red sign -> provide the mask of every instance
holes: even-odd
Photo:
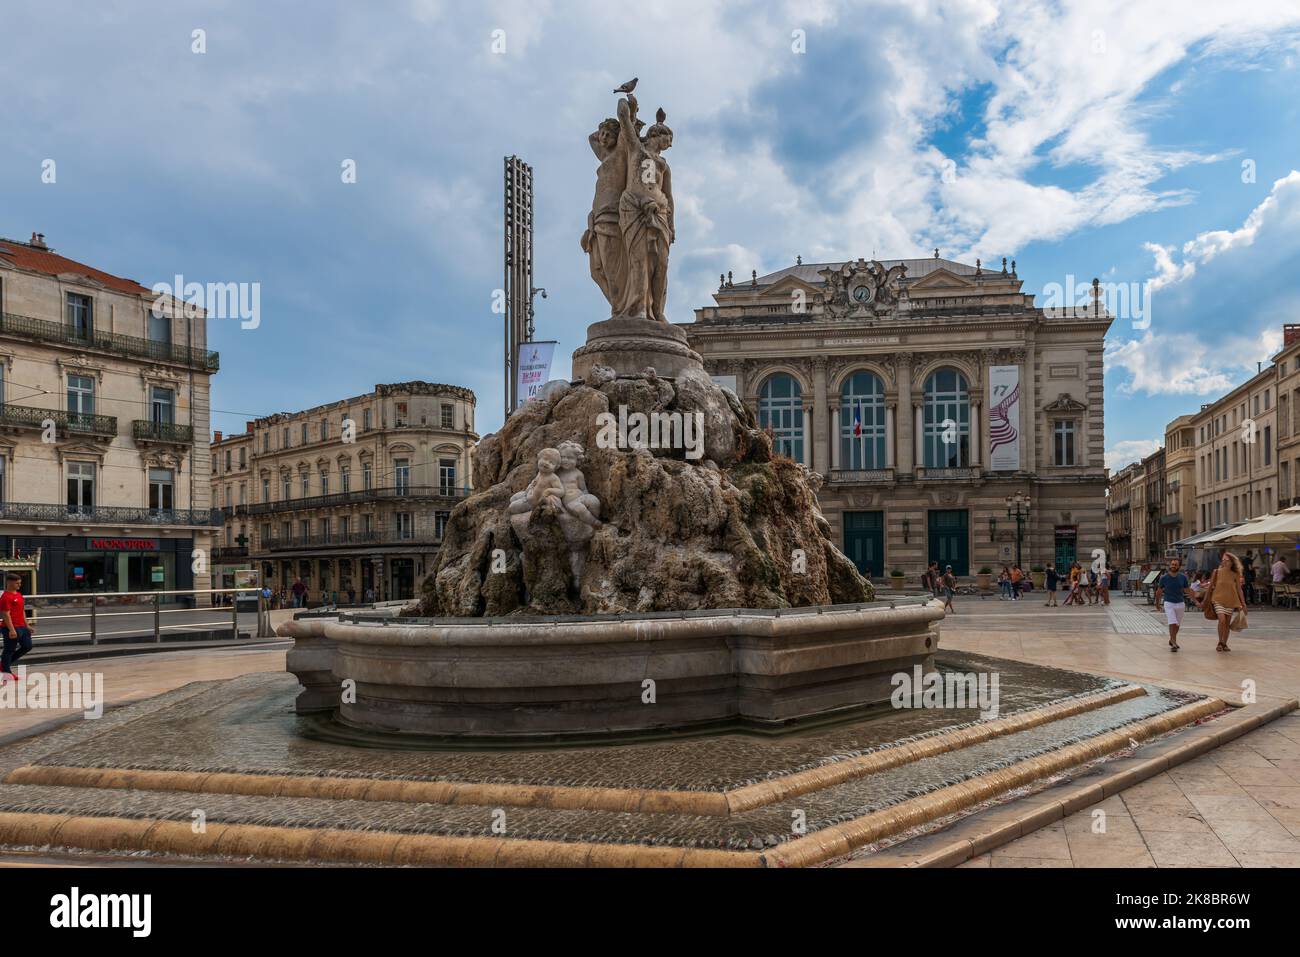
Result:
[[[119,551],[159,551],[158,540],[148,539],[89,538],[87,542],[87,548],[94,550]]]

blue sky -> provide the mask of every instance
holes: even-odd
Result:
[[[665,0],[636,8],[594,0],[321,2],[9,2],[0,36],[4,145],[0,150],[0,235],[19,239],[40,230],[59,252],[150,285],[179,273],[196,281],[261,283],[261,326],[214,320],[209,335],[223,363],[213,385],[214,429],[239,429],[245,417],[308,407],[414,377],[465,385],[477,391],[481,432],[500,424],[499,320],[490,307],[501,278],[501,156],[517,152],[536,169],[538,281],[551,295],[538,305],[539,334],[561,340],[558,374],[604,306],[578,247],[594,179],[586,135],[614,108],[613,86],[639,75],[642,105],[668,111],[678,216],[668,316],[687,322],[726,270],[768,272],[794,262],[922,255],[937,246],[954,259],[1014,257],[1030,292],[1074,277],[1154,287],[1150,328],[1121,317],[1107,339],[1106,420],[1108,461],[1116,467],[1156,447],[1165,423],[1241,381],[1279,346],[1281,324],[1300,315],[1300,115],[1300,7],[1291,0],[1232,5],[1186,0],[1089,0],[1071,3]],[[41,183],[42,160],[57,160],[57,183]],[[357,183],[340,181],[345,159],[356,161]],[[192,52],[196,29],[206,32],[206,53]]]

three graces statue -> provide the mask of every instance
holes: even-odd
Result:
[[[655,123],[641,136],[642,121],[637,118],[637,98],[630,92],[618,102],[618,117],[605,119],[588,140],[599,162],[593,206],[580,244],[589,257],[591,275],[610,304],[613,317],[667,321],[664,313],[670,244],[675,240],[674,211],[670,169],[662,153],[672,146],[673,135],[662,109],[658,110]]]

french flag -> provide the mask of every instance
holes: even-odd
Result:
[[[860,412],[860,405],[856,401],[854,406],[853,429],[853,433],[854,437],[861,437],[862,433],[861,417]]]

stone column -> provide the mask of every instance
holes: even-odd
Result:
[[[814,454],[816,442],[816,408],[813,400],[805,397],[802,406],[803,422],[802,426],[803,446],[802,463],[815,470],[814,459]]]
[[[1031,473],[1036,472],[1036,449],[1038,440],[1037,427],[1035,367],[1035,352],[1033,342],[1029,341],[1018,357],[1021,365],[1022,393],[1022,421],[1025,425],[1021,435],[1028,441],[1022,445],[1022,468]]]
[[[986,349],[981,354],[983,364],[980,370],[981,388],[986,402],[992,402],[990,378],[990,368],[997,363],[996,353],[990,349]],[[991,467],[991,456],[987,446],[987,429],[980,439],[981,444],[980,451],[981,461],[986,469]]]
[[[982,401],[975,401],[971,407],[970,438],[971,467],[980,467],[982,463],[981,436],[981,427]]]
[[[897,468],[900,473],[911,474],[914,469],[914,451],[911,373],[912,354],[904,352],[896,354],[895,361],[897,384],[897,412],[896,416],[897,436]]]
[[[923,407],[919,404],[914,407],[914,445],[915,463],[917,468],[923,468],[925,460],[924,453],[924,414]]]
[[[811,468],[825,475],[829,471],[828,425],[826,411],[828,407],[827,382],[827,359],[823,356],[818,356],[812,360],[815,403],[813,414],[813,452]]]
[[[895,467],[895,449],[894,451],[896,404],[887,405],[886,414],[886,434],[885,438],[886,444],[885,448],[886,458],[885,465],[887,469]]]
[[[832,471],[842,467],[841,462],[840,411],[839,401],[833,401],[829,408],[830,434],[830,458]]]

